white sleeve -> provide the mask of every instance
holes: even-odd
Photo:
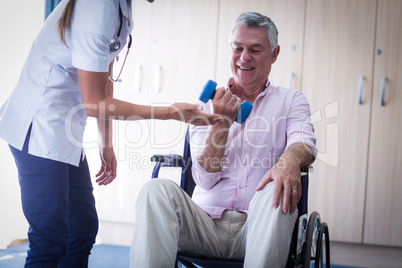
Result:
[[[108,72],[110,63],[114,56],[110,51],[109,47],[111,40],[116,36],[119,25],[119,17],[118,6],[112,1],[107,1],[88,0],[84,1],[76,1],[71,22],[71,27],[69,32],[71,40],[72,58],[72,65],[79,69],[95,72]]]

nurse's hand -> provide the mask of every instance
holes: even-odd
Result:
[[[194,104],[184,103],[175,103],[169,108],[173,109],[173,112],[169,119],[172,119],[199,126],[208,125],[212,125],[220,123],[223,119],[222,115],[216,114],[210,114],[202,112],[202,106]]]
[[[99,171],[96,175],[97,178],[96,181],[100,186],[103,185],[107,185],[109,184],[116,178],[117,162],[113,148],[114,147],[101,147],[100,149],[101,167]]]

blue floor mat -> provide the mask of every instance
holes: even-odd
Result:
[[[112,267],[119,268],[129,268],[129,261],[130,247],[120,246],[98,244],[93,246],[89,260],[89,268],[108,268]]]
[[[96,244],[93,248],[90,255],[89,260],[89,268],[129,268],[129,257],[130,249],[129,247],[112,245]],[[23,267],[25,263],[26,253],[28,249],[28,241],[17,246],[11,247],[6,250],[0,251],[0,268],[19,268]],[[352,267],[333,265],[331,265],[331,268],[352,268]]]
[[[18,268],[24,267],[26,255],[26,251],[28,250],[28,242],[26,242],[19,245],[11,247],[6,250],[0,251],[0,268],[14,268],[20,267]]]
[[[96,244],[93,248],[90,255],[89,260],[89,268],[108,268],[112,267],[117,268],[129,268],[129,256],[130,248],[123,246],[106,245],[100,244]],[[11,247],[6,250],[0,251],[0,268],[19,268],[24,267],[26,255],[28,248],[28,241],[17,246]]]

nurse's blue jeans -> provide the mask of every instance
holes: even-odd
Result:
[[[60,162],[34,156],[27,153],[30,133],[28,133],[24,148],[20,151],[10,146],[18,169],[23,211],[29,224],[28,236],[29,240],[29,248],[25,267],[68,267],[79,268],[88,266],[88,258],[96,237],[98,229],[98,219],[95,207],[92,184],[86,159],[82,161],[78,167]]]

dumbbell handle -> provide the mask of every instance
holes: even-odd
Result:
[[[213,99],[216,92],[216,89],[217,83],[211,80],[208,80],[203,89],[199,98],[202,102],[207,103],[209,99]],[[252,108],[252,104],[246,100],[241,103],[241,106],[237,115],[236,116],[235,121],[239,123],[243,123],[247,118],[251,112]]]

